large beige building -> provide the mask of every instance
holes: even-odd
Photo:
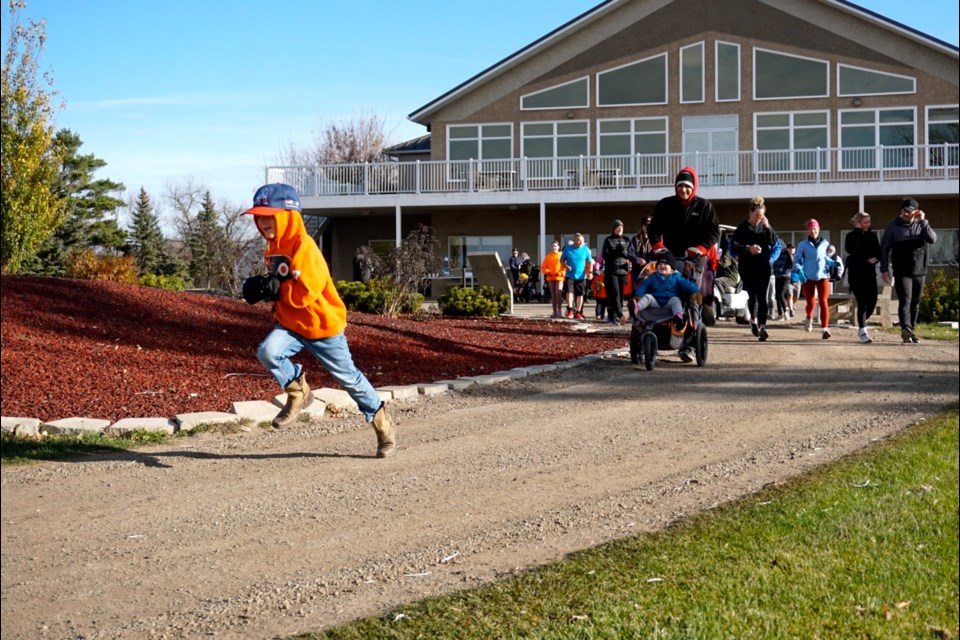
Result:
[[[427,135],[390,149],[397,163],[268,168],[267,180],[289,182],[300,190],[306,215],[322,220],[322,246],[336,278],[349,278],[356,246],[388,247],[421,223],[431,226],[456,271],[466,251],[498,251],[505,262],[513,246],[539,258],[550,241],[582,232],[594,251],[610,231],[612,219],[622,218],[630,235],[660,199],[671,194],[674,177],[682,166],[694,166],[701,177],[698,194],[713,201],[723,224],[739,224],[753,195],[765,196],[771,221],[785,241],[798,241],[806,218],[818,217],[825,233],[839,247],[854,212],[868,210],[879,227],[897,215],[903,197],[916,197],[940,235],[932,255],[934,265],[957,265],[960,220],[958,130],[960,108],[958,48],[848,2],[836,0],[723,0],[607,0],[412,112],[409,119],[426,126]]]

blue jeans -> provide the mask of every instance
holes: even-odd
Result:
[[[309,340],[286,329],[277,325],[258,347],[257,357],[266,369],[274,376],[281,388],[285,388],[302,374],[302,366],[289,361],[291,357],[305,348],[317,358],[325,369],[331,374],[356,403],[368,422],[372,421],[381,404],[379,396],[366,377],[355,366],[345,337],[343,333],[325,339]]]

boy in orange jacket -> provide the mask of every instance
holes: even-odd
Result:
[[[253,215],[257,229],[267,242],[265,257],[268,274],[248,278],[243,284],[243,297],[251,305],[263,300],[273,301],[273,314],[277,324],[258,348],[257,357],[288,395],[286,404],[271,424],[277,429],[292,424],[302,410],[314,400],[301,366],[290,361],[291,357],[306,347],[357,403],[366,420],[374,426],[378,442],[377,457],[388,457],[396,447],[395,429],[383,403],[369,381],[355,366],[344,333],[346,325],[346,308],[335,288],[326,263],[317,245],[305,230],[298,193],[291,185],[275,183],[261,186],[253,197],[253,207],[242,213]]]

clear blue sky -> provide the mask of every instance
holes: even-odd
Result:
[[[158,206],[165,183],[190,176],[209,187],[214,197],[244,205],[264,179],[263,166],[277,163],[282,149],[292,142],[303,147],[324,124],[348,120],[362,112],[385,118],[393,142],[425,134],[424,128],[407,121],[406,115],[562,24],[599,4],[599,0],[487,0],[477,3],[458,0],[279,0],[275,2],[192,0],[28,0],[20,18],[45,19],[48,39],[41,68],[49,69],[66,108],[57,114],[57,128],[70,128],[83,139],[82,153],[93,154],[109,163],[98,175],[125,183],[128,196],[145,187]],[[958,4],[943,0],[864,0],[860,5],[949,43],[958,44]],[[8,15],[4,6],[4,44]]]

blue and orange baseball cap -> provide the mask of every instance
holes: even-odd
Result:
[[[271,216],[282,210],[290,210],[302,213],[300,201],[297,191],[291,185],[280,183],[272,183],[259,187],[253,197],[253,207],[243,212],[245,214]]]

